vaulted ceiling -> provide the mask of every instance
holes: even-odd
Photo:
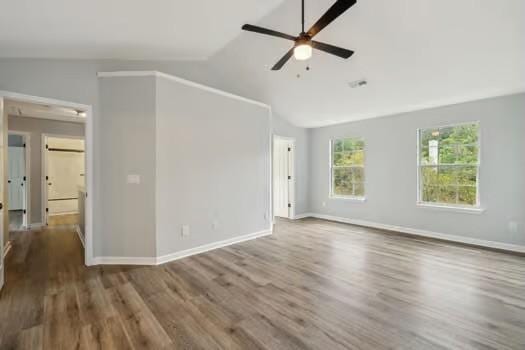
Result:
[[[0,15],[0,57],[90,58],[105,59],[206,59],[238,35],[240,26],[246,21],[257,21],[284,0],[229,0],[225,1],[209,0],[150,0],[146,1],[124,0],[6,0],[1,2]]]
[[[525,0],[361,0],[317,36],[318,40],[351,49],[356,52],[348,61],[315,51],[311,60],[304,62],[292,60],[280,71],[270,71],[271,66],[290,48],[290,41],[240,31],[242,23],[256,24],[295,35],[300,31],[300,0],[194,0],[190,1],[172,0],[133,1],[125,0],[46,0],[5,0],[0,13],[0,56],[29,57],[148,59],[148,64],[121,63],[114,65],[115,69],[138,67],[163,70],[271,104],[275,112],[298,126],[314,127],[494,96],[525,91]],[[307,28],[336,0],[305,0]],[[178,62],[153,64],[150,60],[181,59],[206,59],[198,63]],[[365,78],[369,84],[359,88],[351,89],[348,83]]]
[[[269,102],[275,111],[297,125],[311,127],[331,124],[511,93],[525,90],[525,1],[519,0],[395,0],[358,0],[357,4],[317,36],[318,40],[351,49],[356,52],[348,61],[316,51],[310,61],[304,62],[292,60],[280,71],[271,71],[270,67],[290,48],[290,41],[244,32],[210,60],[221,75],[217,83],[228,84],[224,88]],[[300,0],[291,0],[286,2],[256,24],[296,35],[300,28]],[[307,26],[315,21],[334,1],[328,0],[306,0]],[[359,79],[366,79],[369,83],[364,87],[352,89],[348,83]],[[231,75],[239,78],[228,79]]]

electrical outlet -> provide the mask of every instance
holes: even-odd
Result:
[[[212,225],[212,229],[215,230],[218,228],[219,224],[217,220],[213,220]]]
[[[190,235],[190,229],[189,225],[183,225],[182,228],[181,233],[182,237],[186,237]]]
[[[326,202],[322,202],[322,206],[325,207],[326,207]]]

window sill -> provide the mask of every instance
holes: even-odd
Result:
[[[332,195],[328,197],[330,198],[328,199],[339,200],[349,201],[358,202],[366,202],[366,197],[359,197],[341,196],[336,196]]]
[[[450,206],[444,205],[434,204],[419,202],[416,206],[423,208],[437,210],[448,211],[461,213],[474,214],[478,214],[476,215],[482,214],[485,210],[484,208],[476,207],[468,207]]]

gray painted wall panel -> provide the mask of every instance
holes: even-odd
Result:
[[[525,94],[519,94],[386,117],[326,127],[312,130],[311,157],[311,212],[437,232],[480,239],[521,245],[525,245],[525,158],[522,153],[525,148]],[[479,215],[436,210],[416,206],[417,190],[417,148],[416,129],[458,123],[467,121],[480,121],[481,146],[480,191],[481,206],[487,210]],[[360,136],[364,138],[366,151],[365,160],[366,193],[367,201],[362,203],[329,198],[329,141],[334,137]],[[518,232],[511,232],[508,226],[510,221],[518,222]]]
[[[163,255],[269,229],[269,201],[270,181],[269,174],[270,120],[268,108],[238,100],[162,78],[157,78],[157,254]],[[181,234],[182,225],[190,225],[190,235],[183,238]]]
[[[100,129],[98,138],[101,148],[100,162],[102,177],[99,184],[102,196],[98,203],[102,216],[100,238],[103,242],[101,256],[155,257],[155,147],[155,77],[124,78],[103,78],[99,80],[100,96],[101,123],[104,127]],[[140,175],[140,184],[127,184],[127,175]]]

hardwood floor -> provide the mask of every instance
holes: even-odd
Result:
[[[13,250],[7,261],[7,283],[0,295],[0,349],[9,349],[344,349],[525,349],[525,257],[392,234],[365,228],[313,219],[305,219],[297,222],[279,221],[272,236],[242,243],[155,267],[108,266],[87,268],[83,266],[81,246],[73,229],[52,228],[45,231],[16,233]]]
[[[50,215],[48,218],[48,226],[72,225],[78,224],[79,222],[79,214],[61,214],[57,215]]]

